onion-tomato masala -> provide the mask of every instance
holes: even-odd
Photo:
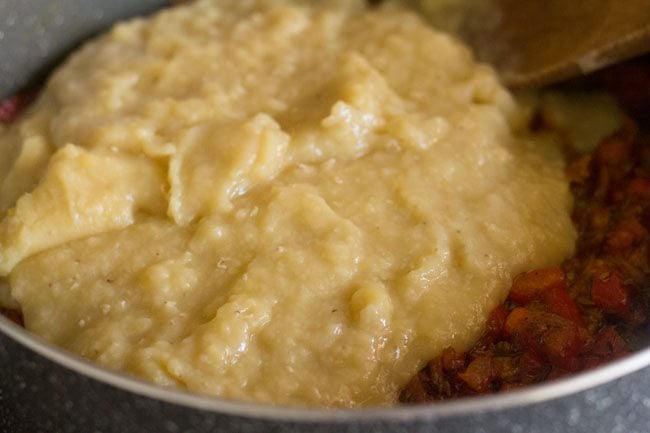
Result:
[[[400,393],[400,401],[407,403],[434,401],[503,391],[561,377],[601,365],[626,355],[638,345],[647,328],[649,271],[650,189],[650,158],[648,137],[641,134],[632,122],[628,122],[619,132],[603,140],[591,154],[576,159],[567,170],[575,200],[572,218],[579,234],[575,255],[558,266],[521,273],[514,280],[506,302],[493,310],[482,337],[470,350],[460,353],[449,347],[425,366]]]

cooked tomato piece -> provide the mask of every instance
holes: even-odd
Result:
[[[551,364],[560,368],[572,371],[580,368],[578,356],[584,345],[584,339],[581,331],[577,324],[573,321],[555,314],[542,311],[538,311],[522,307],[517,307],[509,315],[505,325],[505,331],[519,341],[523,346],[548,359]]]
[[[552,267],[550,268],[536,270],[519,274],[514,280],[509,296],[511,300],[521,305],[525,305],[530,302],[542,299],[544,293],[550,289],[557,287],[566,289],[565,273],[560,267]]]
[[[549,307],[549,311],[571,321],[578,326],[582,326],[583,322],[576,304],[574,300],[570,296],[565,288],[555,287],[545,293],[542,300]]]
[[[512,288],[509,295],[509,299],[518,304],[524,306],[534,301],[539,301],[547,307],[549,311],[572,321],[582,327],[582,320],[578,308],[576,304],[567,291],[566,276],[564,271],[558,267],[552,267],[524,273],[519,275],[514,279]]]
[[[592,299],[595,305],[607,313],[613,314],[622,317],[627,317],[630,312],[630,294],[618,272],[606,270],[601,268],[595,271],[592,281],[591,290]]]

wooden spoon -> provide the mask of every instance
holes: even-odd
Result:
[[[462,15],[454,24],[455,30],[475,51],[480,60],[493,64],[499,71],[505,83],[511,87],[526,87],[539,86],[593,71],[645,52],[650,52],[650,0],[467,0],[462,2],[451,0],[405,0],[412,6],[416,7],[436,24],[446,21],[442,12],[449,12],[449,7],[441,8],[440,4],[457,8],[462,4]]]

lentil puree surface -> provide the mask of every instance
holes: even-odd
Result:
[[[569,216],[571,201],[559,153],[534,141],[521,126],[522,114],[491,68],[476,63],[467,49],[451,37],[430,28],[415,15],[390,4],[369,10],[359,2],[302,2],[259,0],[201,0],[121,24],[84,46],[53,74],[36,103],[14,123],[0,128],[0,273],[9,283],[1,299],[21,306],[26,327],[45,339],[106,366],[138,375],[155,383],[230,398],[289,405],[360,406],[393,404],[410,377],[445,347],[468,348],[479,336],[491,309],[505,299],[513,274],[558,263],[572,252],[575,236]]]

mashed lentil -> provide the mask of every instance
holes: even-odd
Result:
[[[369,10],[358,2],[323,2],[316,4],[275,0],[201,0],[118,25],[107,34],[85,45],[54,73],[37,102],[16,122],[0,130],[0,224],[0,274],[8,280],[12,298],[21,306],[27,328],[49,341],[106,366],[140,376],[156,383],[229,398],[290,405],[351,406],[392,404],[411,376],[445,347],[468,349],[480,334],[490,311],[506,297],[513,274],[557,263],[572,253],[575,234],[569,217],[571,201],[559,153],[534,141],[521,126],[521,113],[490,67],[475,63],[469,51],[453,38],[430,28],[415,15],[391,5]]]

